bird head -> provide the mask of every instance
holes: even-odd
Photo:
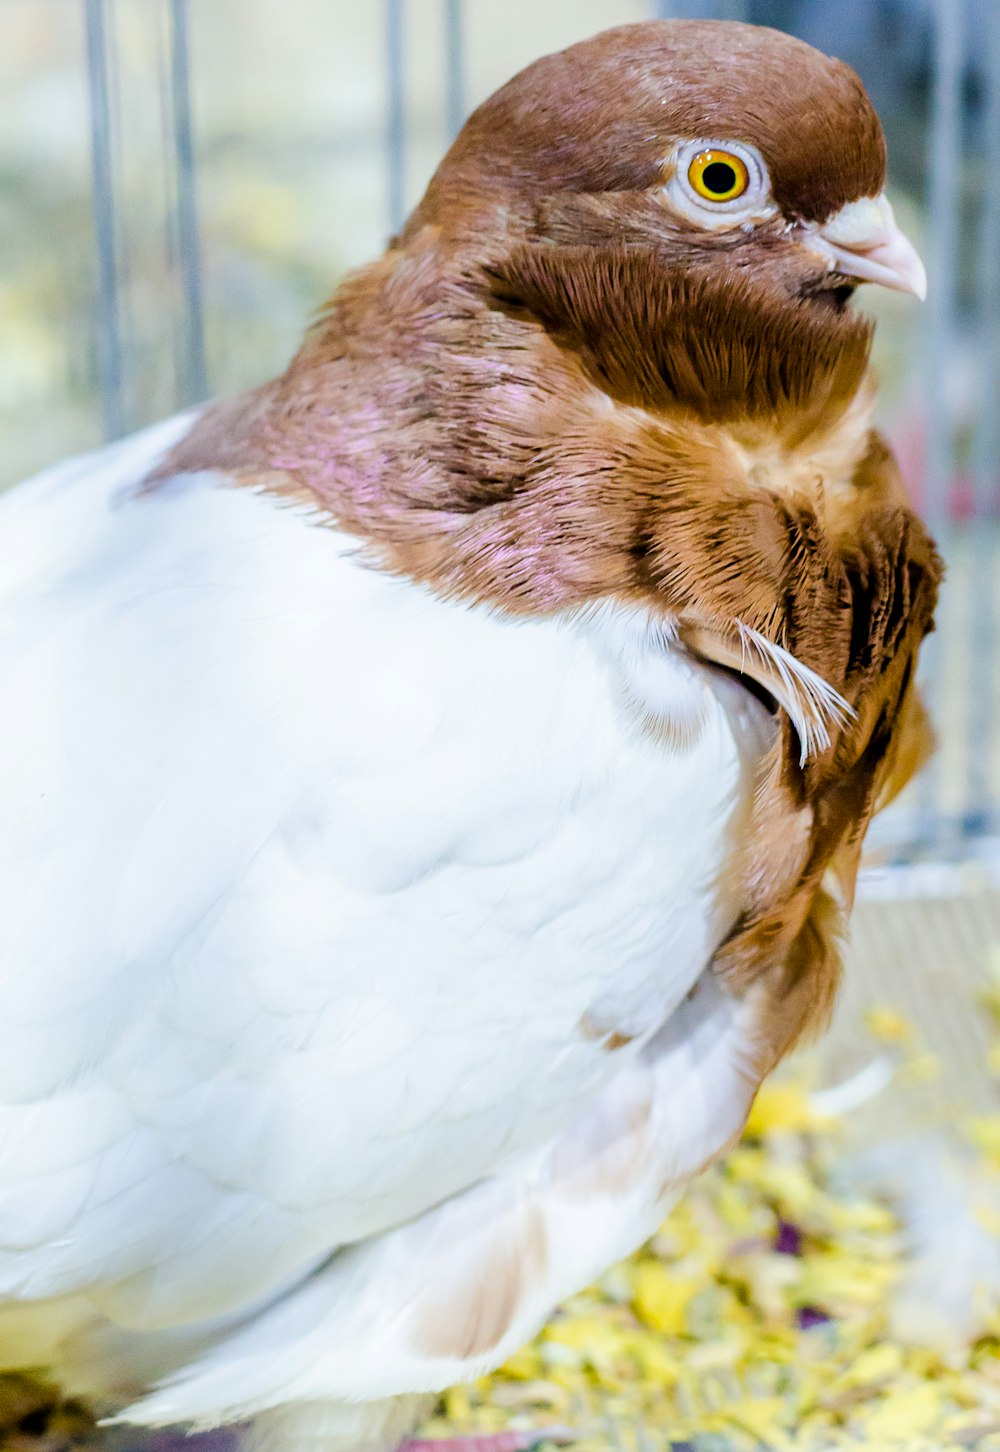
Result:
[[[848,66],[781,32],[734,22],[659,21],[616,28],[530,65],[477,109],[456,139],[407,229],[408,235],[430,222],[448,234],[551,242],[656,246],[666,263],[700,270],[726,263],[785,283],[795,294],[842,306],[858,282],[872,282],[923,297],[927,283],[921,259],[897,225],[885,191],[886,153],[882,127],[860,80]]]

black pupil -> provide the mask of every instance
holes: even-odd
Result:
[[[725,194],[732,190],[737,182],[736,172],[730,164],[724,162],[716,161],[709,164],[705,169],[702,176],[702,183],[708,191],[718,194]]]

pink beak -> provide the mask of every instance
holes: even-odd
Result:
[[[826,259],[830,270],[861,281],[878,283],[891,289],[914,294],[922,300],[926,297],[927,281],[925,269],[917,251],[896,223],[888,200],[883,195],[849,203],[823,224],[802,224],[800,234],[803,245]]]

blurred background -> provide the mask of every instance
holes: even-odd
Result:
[[[740,1443],[731,1415],[715,1448],[767,1445],[780,1419],[772,1390],[812,1376],[809,1358],[837,1332],[842,1362],[816,1363],[817,1445],[896,1445],[889,1433],[909,1415],[912,1447],[974,1446],[1000,1446],[1000,1320],[968,1315],[969,1282],[1000,1275],[1000,732],[996,731],[1000,658],[1000,6],[993,0],[365,0],[0,0],[0,486],[202,398],[251,386],[284,366],[310,317],[348,269],[377,254],[412,205],[466,113],[526,62],[610,26],[657,15],[716,16],[779,26],[846,60],[860,72],[886,124],[895,212],[929,264],[928,303],[863,289],[856,305],[876,311],[882,423],[896,445],[910,491],[936,532],[949,568],[937,633],[924,655],[925,684],[941,743],[933,766],[873,830],[834,1033],[792,1080],[809,1091],[766,1101],[745,1159],[733,1155],[638,1265],[605,1278],[596,1301],[566,1310],[531,1354],[471,1404],[463,1391],[446,1404],[451,1423],[544,1411],[586,1422],[596,1406],[620,1446],[638,1382],[671,1391],[644,1419],[677,1417],[678,1385],[690,1379],[690,1426],[710,1429],[718,1352],[744,1335],[739,1390],[743,1433],[761,1415],[767,1430]],[[913,1326],[947,1290],[967,1345],[945,1398],[943,1363],[918,1363],[886,1342],[902,1332],[883,1304],[915,1202],[928,1253],[907,1313]],[[908,1135],[903,1160],[881,1159],[869,1210],[862,1212],[814,1131],[818,1103],[862,1143]],[[784,1411],[786,1431],[809,1423],[798,1401]],[[713,1276],[713,1322],[699,1287]],[[986,1209],[973,1224],[971,1180]],[[656,1332],[656,1344],[635,1342],[639,1327]],[[755,1376],[772,1392],[744,1394]],[[627,1349],[607,1351],[613,1327]],[[903,1218],[878,1221],[889,1202]]]

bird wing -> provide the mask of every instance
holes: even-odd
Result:
[[[152,1426],[184,1421],[205,1427],[262,1414],[292,1403],[350,1404],[442,1388],[484,1374],[531,1337],[556,1305],[652,1234],[684,1183],[739,1134],[759,1078],[756,1036],[763,1005],[760,996],[732,999],[709,974],[667,1024],[566,1129],[543,1149],[393,1231],[340,1253],[299,1288],[122,1413],[118,1420]]]
[[[639,1047],[682,999],[735,914],[719,902],[716,878],[740,778],[730,738],[714,726],[688,754],[662,752],[621,710],[608,664],[564,621],[500,621],[363,566],[353,544],[322,521],[212,474],[141,483],[189,424],[184,418],[49,474],[0,500],[0,676],[8,705],[0,725],[0,869],[4,930],[0,961],[0,1297],[25,1301],[80,1292],[117,1323],[154,1329],[242,1314],[300,1277],[332,1251],[400,1224],[553,1138],[617,1069],[588,1024],[595,1010]]]

